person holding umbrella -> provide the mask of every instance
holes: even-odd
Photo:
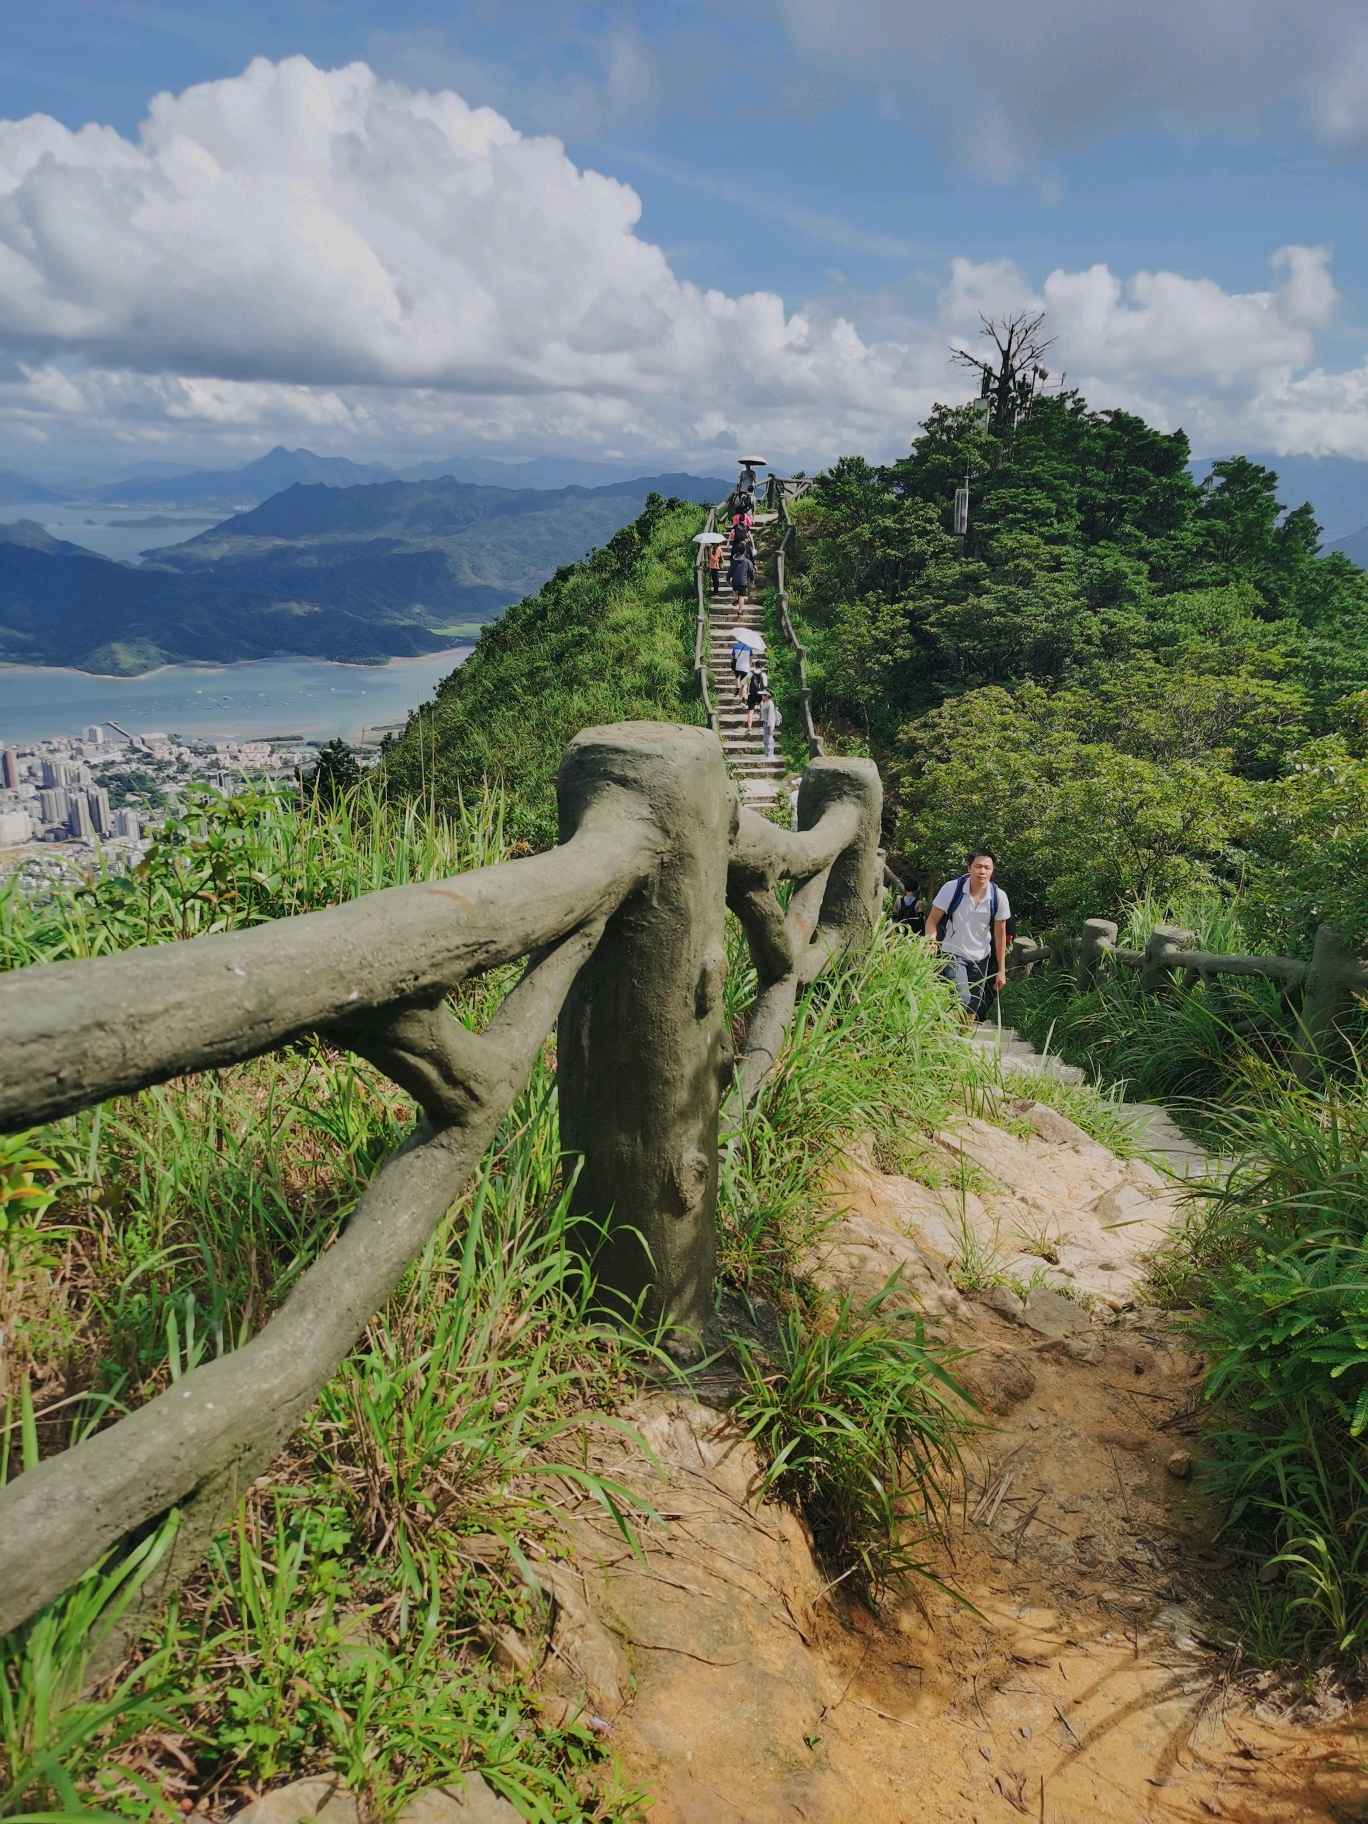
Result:
[[[753,629],[741,625],[732,629],[732,656],[738,694],[744,703],[748,700],[752,671],[757,662],[757,655],[763,654],[766,649],[764,637]]]
[[[744,703],[748,694],[749,682],[753,661],[752,648],[746,639],[737,637],[732,649],[734,670],[738,695]]]

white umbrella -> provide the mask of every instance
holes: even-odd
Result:
[[[725,535],[715,532],[704,532],[694,536],[693,542],[706,546],[727,543]]]
[[[761,653],[766,652],[766,643],[762,635],[750,628],[734,627],[731,636],[734,642],[744,645],[756,652]]]
[[[737,459],[739,464],[744,466],[757,467],[768,466],[765,459],[754,456],[742,456]]]

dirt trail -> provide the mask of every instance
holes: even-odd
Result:
[[[1022,1816],[1055,1820],[1287,1820],[1368,1818],[1368,1717],[1310,1730],[1258,1709],[1247,1686],[1229,1681],[1229,1654],[1208,1637],[1203,1600],[1230,1564],[1210,1542],[1210,1514],[1166,1465],[1185,1444],[1195,1364],[1156,1333],[1116,1330],[1096,1363],[1072,1362],[1051,1342],[1030,1351],[1035,1387],[983,1441],[966,1496],[970,1519],[947,1573],[982,1618],[935,1599],[928,1618],[909,1600],[884,1622],[833,1622],[823,1637],[828,1650],[851,1670],[848,1696],[829,1716],[839,1756],[887,1768],[887,1818],[961,1821]],[[1023,1348],[1019,1334],[992,1339],[1008,1351]]]
[[[965,1299],[928,1234],[947,1196],[878,1172],[867,1155],[853,1159],[832,1190],[841,1215],[812,1269],[832,1285],[860,1290],[884,1282],[894,1260],[907,1268],[907,1307],[925,1310],[943,1335],[977,1351],[965,1370],[990,1422],[971,1452],[953,1558],[938,1565],[975,1613],[923,1583],[877,1618],[828,1596],[800,1522],[778,1507],[753,1508],[758,1462],[719,1413],[686,1401],[652,1398],[635,1414],[657,1454],[660,1474],[651,1496],[660,1514],[644,1566],[600,1533],[580,1540],[581,1623],[552,1638],[564,1689],[587,1688],[626,1767],[656,1796],[652,1824],[916,1823],[1029,1819],[1126,1824],[1219,1818],[1257,1824],[1368,1819],[1368,1713],[1300,1723],[1233,1673],[1206,1600],[1232,1567],[1186,1471],[1199,1369],[1159,1314],[1134,1309],[1118,1276],[1133,1280],[1129,1254],[1101,1273],[1111,1301],[1091,1312],[1054,1292]],[[1169,1195],[1042,1110],[1028,1139],[969,1126],[967,1143],[1018,1179],[976,1193],[976,1225],[993,1225],[996,1198],[1017,1216],[1042,1184],[1069,1181],[1090,1200],[1066,1213],[1079,1278],[1114,1252],[1099,1216],[1138,1191],[1169,1208]],[[583,1669],[606,1656],[613,1670],[596,1685]],[[1128,1208],[1125,1244],[1145,1228]]]

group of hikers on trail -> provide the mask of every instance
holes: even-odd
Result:
[[[782,717],[771,691],[762,655],[756,653],[750,645],[738,639],[733,642],[730,655],[737,692],[747,711],[746,732],[750,733],[757,713],[759,714],[764,757],[773,757],[776,731],[782,723]]]
[[[725,544],[734,609],[745,608],[747,592],[752,588],[757,574],[756,549],[753,531],[756,475],[749,463],[743,467],[738,485],[726,502],[730,523]],[[746,731],[749,735],[759,715],[764,757],[773,758],[776,732],[783,720],[770,689],[768,673],[755,649],[743,639],[735,638],[731,648],[731,664],[737,692],[747,711]],[[710,545],[707,560],[714,596],[719,592],[724,544]]]
[[[928,943],[940,953],[942,972],[951,981],[968,1016],[981,1022],[987,1015],[996,994],[1006,986],[1006,953],[1012,934],[1012,913],[1007,893],[994,881],[995,857],[987,849],[976,849],[967,856],[965,873],[943,883],[927,906],[915,890],[898,895],[892,916],[895,923],[912,932],[922,931]]]

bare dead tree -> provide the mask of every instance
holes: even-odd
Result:
[[[1041,338],[1044,314],[1021,312],[1002,319],[980,316],[982,336],[993,343],[996,356],[984,358],[967,349],[953,348],[951,360],[977,371],[981,375],[980,397],[990,401],[990,428],[1005,446],[1009,443],[1016,424],[1029,407],[1037,386],[1048,379],[1048,372],[1041,364],[1042,357],[1053,346],[1054,338]]]

